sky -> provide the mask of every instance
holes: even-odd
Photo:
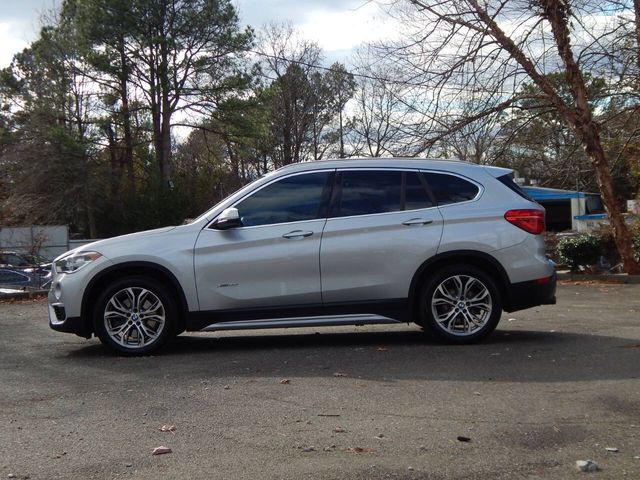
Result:
[[[378,39],[389,30],[389,25],[376,3],[366,0],[233,0],[242,23],[258,29],[264,24],[272,22],[291,22],[301,33],[303,38],[317,42],[323,49],[328,63],[335,61],[346,61],[351,52],[361,43]],[[0,0],[0,68],[8,66],[14,54],[26,47],[37,37],[43,13],[53,10],[60,0]]]

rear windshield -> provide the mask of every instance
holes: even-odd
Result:
[[[530,197],[520,186],[515,183],[511,177],[512,176],[508,174],[496,178],[500,181],[500,182],[519,195],[529,201],[535,202],[535,200]]]

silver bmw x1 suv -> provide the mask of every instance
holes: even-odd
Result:
[[[124,354],[146,354],[156,350],[182,331],[197,331],[414,322],[442,340],[454,343],[471,343],[493,332],[504,309],[508,312],[555,302],[556,278],[552,262],[546,258],[543,243],[544,209],[529,198],[511,179],[511,170],[452,161],[409,159],[355,159],[304,163],[286,166],[246,186],[187,225],[157,229],[99,241],[66,253],[55,260],[54,276],[48,298],[50,327],[57,331],[70,332],[88,338],[95,334],[106,345]]]

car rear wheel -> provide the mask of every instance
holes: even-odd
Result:
[[[462,344],[475,342],[487,336],[496,328],[501,316],[502,304],[499,291],[494,280],[481,269],[470,265],[452,265],[436,272],[424,285],[419,301],[419,322],[425,329],[439,338],[448,342]]]
[[[142,355],[152,353],[161,347],[176,334],[177,316],[177,308],[173,297],[164,285],[150,278],[144,277],[126,277],[108,285],[98,299],[94,313],[94,326],[96,334],[105,345],[121,353],[129,355]]]

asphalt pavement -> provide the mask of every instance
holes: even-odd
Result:
[[[414,325],[183,334],[160,355],[140,358],[115,357],[97,342],[49,330],[43,299],[0,304],[0,479],[495,479],[640,478],[640,285],[561,284],[557,304],[504,315],[496,333],[487,341],[473,346],[441,345],[428,338]],[[600,466],[598,472],[582,473],[576,467],[576,460],[592,460]],[[168,446],[173,453],[153,456],[154,447]]]

